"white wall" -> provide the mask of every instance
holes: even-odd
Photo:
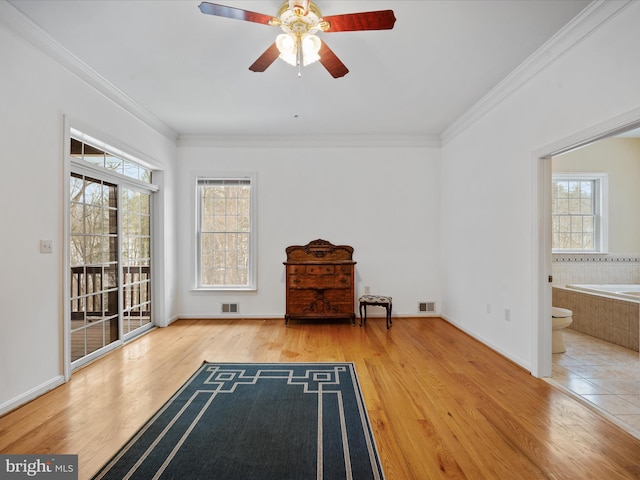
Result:
[[[536,285],[538,281],[535,258],[539,234],[536,225],[536,196],[538,189],[536,152],[561,139],[571,137],[640,107],[640,91],[637,80],[640,76],[640,63],[636,50],[640,42],[640,2],[633,3],[580,41],[443,146],[441,167],[443,271],[443,314],[451,321],[530,370],[535,354],[534,312],[537,308]],[[504,308],[511,308],[511,321],[505,321]],[[491,305],[491,313],[487,313],[487,304]]]
[[[147,127],[39,51],[19,38],[0,23],[0,63],[2,67],[0,78],[0,149],[2,157],[2,173],[0,179],[0,223],[2,227],[0,312],[0,414],[62,382],[63,308],[63,242],[64,186],[63,159],[63,117],[67,115],[157,160],[157,164],[171,173],[175,159],[175,143]],[[173,185],[168,181],[165,193],[165,229],[173,230]],[[175,256],[171,253],[175,246],[169,237],[166,258],[161,260],[170,280],[174,278]],[[40,239],[53,240],[53,254],[39,254]],[[175,310],[174,305],[165,305],[168,316]],[[2,5],[3,12],[10,12],[6,5]],[[175,289],[169,282],[167,290]]]
[[[295,244],[302,245],[319,238],[338,244],[353,245],[356,264],[356,288],[369,284],[372,293],[391,295],[394,301],[393,312],[399,315],[417,315],[417,301],[434,301],[440,304],[439,265],[439,148],[352,148],[232,148],[196,145],[192,142],[179,147],[178,196],[179,221],[178,232],[181,316],[196,318],[220,316],[221,302],[240,302],[240,316],[284,317],[285,303],[284,267],[286,246]],[[194,284],[194,184],[196,175],[213,175],[240,171],[257,172],[258,210],[258,292],[240,294],[200,293],[191,291]]]

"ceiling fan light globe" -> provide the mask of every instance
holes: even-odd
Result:
[[[294,66],[297,64],[297,44],[296,40],[292,35],[288,34],[280,34],[276,39],[276,45],[280,53],[279,58],[288,63]]]
[[[296,40],[294,36],[290,34],[279,34],[276,39],[276,43],[277,47],[281,53],[284,52],[290,52],[294,50],[296,46]]]
[[[303,57],[303,65],[306,66],[320,60],[319,51],[321,47],[321,41],[317,36],[308,34],[302,37],[301,41],[301,45]]]

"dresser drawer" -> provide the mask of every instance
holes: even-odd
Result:
[[[345,304],[353,310],[354,304],[354,297],[352,291],[349,289],[330,289],[324,291],[323,300],[326,302],[330,302],[334,304]]]
[[[291,315],[310,315],[320,313],[322,305],[321,301],[322,299],[322,294],[318,294],[318,292],[314,290],[309,290],[302,289],[291,291],[287,307],[287,313]]]
[[[304,265],[291,265],[287,266],[287,272],[290,274],[305,274],[306,272],[306,266]]]
[[[335,265],[307,265],[306,268],[306,274],[311,275],[333,275],[335,271]]]
[[[324,290],[302,289],[290,291],[287,307],[287,314],[293,316],[308,316],[313,317],[338,316],[351,316],[354,312],[354,305],[353,292],[349,289],[328,289]]]
[[[318,300],[322,300],[322,293],[312,289],[299,289],[291,292],[289,298],[289,302],[293,303],[302,304],[307,304]]]
[[[351,288],[352,282],[352,277],[349,275],[297,275],[293,274],[288,276],[288,287],[294,289],[307,289],[346,288],[344,289]]]

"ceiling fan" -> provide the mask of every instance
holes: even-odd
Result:
[[[205,14],[224,17],[280,27],[283,32],[276,40],[248,69],[255,72],[263,72],[278,58],[298,67],[298,76],[301,75],[300,67],[319,61],[335,79],[347,74],[349,70],[328,46],[315,34],[320,31],[325,32],[334,32],[393,29],[396,19],[392,10],[386,10],[335,15],[324,17],[312,0],[285,0],[275,17],[268,15],[208,2],[202,2],[199,6],[200,11]]]

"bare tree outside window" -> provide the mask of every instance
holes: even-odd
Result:
[[[252,233],[251,206],[252,185],[250,179],[226,179],[216,178],[198,180],[198,203],[199,223],[198,227],[199,257],[199,287],[251,287],[252,282],[251,269],[251,237]]]
[[[595,252],[603,251],[603,197],[606,190],[603,186],[606,177],[600,174],[596,175],[565,174],[561,175],[554,174],[552,182],[552,248],[556,251]]]
[[[70,150],[72,172],[69,181],[69,213],[70,329],[70,360],[80,366],[84,358],[121,339],[125,335],[132,336],[150,326],[152,322],[151,295],[151,212],[152,189],[146,187],[151,181],[151,170],[128,159],[71,137]]]

